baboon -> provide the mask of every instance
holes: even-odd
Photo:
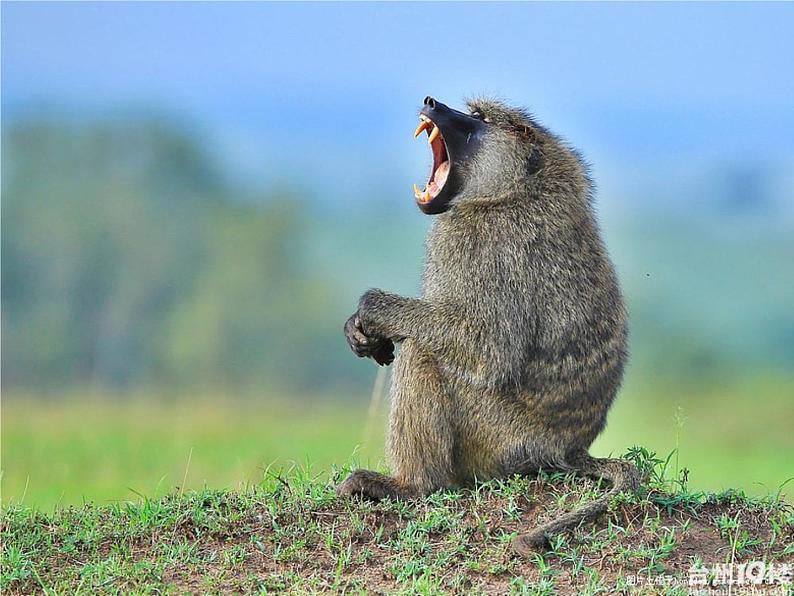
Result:
[[[579,154],[524,111],[494,100],[476,99],[468,102],[468,114],[426,97],[415,136],[426,130],[434,162],[424,191],[414,187],[417,205],[423,213],[436,215],[428,235],[421,298],[410,298],[375,289],[365,292],[343,330],[354,353],[385,365],[394,361],[394,343],[402,343],[394,364],[388,442],[389,475],[358,469],[339,485],[336,493],[373,499],[410,498],[487,479],[534,473],[541,469],[571,471],[611,482],[611,490],[591,503],[514,539],[513,548],[522,555],[548,544],[548,536],[575,526],[605,510],[610,497],[620,491],[637,491],[639,480],[637,469],[628,461],[592,458],[587,450],[604,427],[607,412],[620,385],[627,356],[627,319],[616,275],[602,241],[592,208],[592,187],[586,166]]]

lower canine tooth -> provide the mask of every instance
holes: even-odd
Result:
[[[435,126],[430,134],[428,138],[428,141],[431,145],[434,140],[440,136],[440,129],[436,126]]]

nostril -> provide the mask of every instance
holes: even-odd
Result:
[[[436,106],[436,102],[433,97],[427,96],[424,100],[424,105],[429,106],[433,110]]]

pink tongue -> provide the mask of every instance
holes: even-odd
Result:
[[[430,185],[430,189],[433,194],[437,194],[444,185],[449,174],[450,164],[449,160],[448,160],[441,163],[435,171],[432,181]]]

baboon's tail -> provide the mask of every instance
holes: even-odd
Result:
[[[562,515],[534,529],[526,534],[517,536],[513,541],[513,549],[519,555],[526,556],[548,545],[549,536],[573,528],[586,521],[594,519],[598,515],[607,510],[610,499],[621,491],[636,493],[640,484],[640,474],[636,467],[629,461],[618,459],[594,458],[585,452],[581,452],[572,459],[568,469],[581,475],[609,481],[612,485],[611,489],[599,498],[576,510]]]

